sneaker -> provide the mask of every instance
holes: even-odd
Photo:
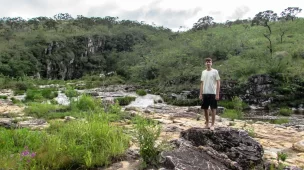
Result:
[[[214,130],[215,129],[214,126],[210,126],[210,130]]]

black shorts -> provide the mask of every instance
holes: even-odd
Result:
[[[202,102],[201,109],[208,109],[210,105],[211,110],[212,109],[217,109],[217,100],[215,98],[215,94],[203,94],[203,98]]]

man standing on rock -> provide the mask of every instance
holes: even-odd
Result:
[[[219,100],[220,82],[220,78],[219,74],[217,70],[212,68],[212,59],[210,58],[206,58],[205,60],[205,64],[207,69],[202,71],[201,79],[200,92],[199,98],[203,101],[201,107],[204,111],[206,122],[205,121],[206,127],[207,128],[209,128],[209,117],[208,108],[210,107],[212,111],[212,120],[210,128],[212,130],[214,130],[214,126],[215,118],[217,107],[217,100]]]

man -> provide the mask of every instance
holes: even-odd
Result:
[[[212,120],[210,128],[212,130],[214,130],[214,126],[215,118],[217,107],[217,100],[219,100],[220,82],[220,77],[217,70],[212,68],[212,59],[210,58],[206,58],[205,60],[206,70],[202,71],[201,82],[200,89],[200,93],[199,97],[202,101],[202,105],[201,107],[204,111],[206,122],[205,121],[206,127],[207,128],[209,128],[209,119],[208,108],[210,107],[212,111]]]

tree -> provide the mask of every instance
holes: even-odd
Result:
[[[49,19],[45,21],[44,26],[49,29],[53,29],[51,28],[56,29],[57,32],[57,27],[58,23],[54,20],[51,18],[49,18]]]
[[[62,21],[67,20],[71,20],[74,18],[68,13],[61,13],[54,15],[54,18],[56,21],[61,20]]]
[[[40,23],[38,19],[37,18],[33,18],[29,20],[28,19],[28,24],[33,27],[34,30],[37,30],[39,26],[39,22]]]
[[[275,14],[272,10],[268,10],[266,11],[260,12],[257,14],[255,16],[252,21],[252,26],[257,25],[261,25],[268,28],[268,29],[271,35],[272,30],[271,32],[271,28],[269,24],[269,23],[273,21],[277,21],[278,17],[276,13]]]
[[[252,21],[252,26],[255,25],[261,25],[265,27],[267,27],[269,32],[263,34],[265,38],[269,41],[269,46],[267,46],[267,47],[272,55],[273,49],[271,38],[272,31],[269,23],[275,21],[277,21],[278,17],[276,13],[275,14],[272,10],[268,10],[266,11],[260,12],[257,14],[255,16]]]
[[[228,20],[227,20],[225,24],[228,28],[231,28],[231,25],[234,23],[232,21]]]
[[[7,28],[8,29],[4,29],[6,30],[2,33],[2,35],[5,39],[6,40],[9,42],[14,36],[14,34],[12,30]]]
[[[289,7],[287,8],[283,11],[281,13],[282,18],[286,20],[290,20],[294,21],[297,17],[295,16],[302,11],[302,9],[298,7]]]
[[[212,26],[214,24],[213,19],[214,21],[213,17],[209,16],[205,16],[205,17],[199,19],[197,23],[194,23],[194,24],[192,29],[195,30],[200,30],[204,29],[207,30],[209,26]]]

